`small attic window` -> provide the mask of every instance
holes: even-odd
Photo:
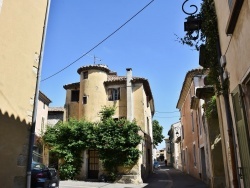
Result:
[[[83,96],[83,104],[87,104],[87,96]]]
[[[83,74],[83,79],[88,79],[88,71],[84,71]]]

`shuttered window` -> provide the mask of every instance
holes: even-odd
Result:
[[[108,100],[111,101],[120,100],[120,88],[109,88],[108,91]]]

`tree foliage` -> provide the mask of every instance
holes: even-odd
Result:
[[[120,166],[128,167],[133,166],[137,162],[139,158],[140,152],[137,147],[141,140],[141,136],[138,134],[139,128],[134,122],[130,122],[125,119],[121,119],[117,121],[113,120],[112,118],[108,118],[99,125],[98,134],[99,135],[97,149],[99,153],[99,157],[101,160],[104,167],[108,172],[108,175],[114,179],[117,174],[117,168]]]
[[[60,179],[73,179],[80,171],[82,160],[81,154],[84,149],[91,147],[96,144],[96,137],[95,133],[96,131],[94,126],[92,123],[85,121],[79,121],[71,119],[67,122],[61,122],[53,127],[48,127],[48,128],[43,137],[45,144],[49,146],[50,150],[56,154],[58,158],[63,160],[59,168],[60,174]]]
[[[63,161],[60,165],[60,175],[61,179],[73,179],[80,171],[82,161],[82,157],[81,155],[82,151],[89,148],[98,150],[100,160],[101,160],[104,168],[113,179],[116,177],[118,165],[126,167],[134,165],[139,160],[140,152],[137,147],[142,138],[138,133],[140,129],[136,124],[136,122],[130,122],[125,119],[115,120],[112,117],[115,111],[114,107],[103,107],[100,113],[101,115],[101,122],[95,123],[91,123],[84,120],[80,121],[71,119],[67,122],[58,124],[53,127],[48,127],[48,128],[43,137],[44,142],[49,146],[51,151],[57,154],[58,157]]]
[[[157,120],[153,120],[153,141],[154,147],[156,146],[163,141],[164,137],[162,134],[163,130],[163,128],[159,123]]]
[[[205,116],[209,119],[212,118],[218,118],[218,115],[216,101],[216,96],[212,96],[214,97],[211,97],[209,101],[204,104],[203,107],[205,112]]]

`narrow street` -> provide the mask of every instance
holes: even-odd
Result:
[[[145,182],[147,185],[143,187],[148,188],[173,188],[186,188],[190,187],[195,188],[207,188],[208,186],[203,182],[202,181],[191,176],[182,172],[171,167],[168,167],[162,166],[161,169],[155,171],[155,173],[151,174],[147,181]]]
[[[176,169],[163,166],[161,166],[161,168],[152,173],[148,179],[145,183],[139,185],[129,184],[106,183],[100,182],[95,182],[75,181],[61,181],[60,184],[60,188],[205,188],[209,187],[206,184],[199,180]]]

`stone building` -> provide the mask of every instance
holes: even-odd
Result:
[[[119,76],[105,65],[97,64],[92,65],[80,67],[77,71],[80,76],[80,82],[65,85],[64,88],[66,91],[66,101],[65,105],[66,113],[66,121],[70,118],[82,119],[83,118],[89,121],[94,122],[100,120],[100,116],[98,114],[101,110],[103,106],[113,106],[116,108],[114,118],[118,119],[121,118],[126,118],[130,121],[135,119],[137,123],[141,128],[141,135],[146,138],[138,147],[143,152],[138,162],[128,174],[124,174],[125,180],[128,176],[132,183],[139,183],[148,176],[152,169],[152,118],[154,114],[154,103],[152,94],[148,80],[144,78],[132,76],[132,69],[128,68],[125,76]],[[98,151],[93,150],[84,151],[84,162],[82,167],[82,171],[80,175],[80,179],[97,179],[101,173],[100,170],[98,155]]]
[[[204,142],[205,142],[202,129],[202,124],[200,119],[201,115],[201,106],[197,109],[193,110],[193,102],[195,94],[197,88],[203,86],[203,82],[201,82],[204,71],[203,69],[195,69],[188,72],[183,83],[182,89],[177,103],[177,107],[180,111],[180,122],[182,126],[181,144],[182,146],[182,168],[184,172],[189,174],[197,178],[207,181],[207,168],[208,164],[206,163],[208,159],[206,144],[205,146]]]
[[[30,129],[32,120],[34,98],[36,91],[37,69],[39,65],[39,57],[41,53],[41,45],[43,38],[43,30],[45,23],[47,5],[48,1],[46,0],[42,1],[24,0],[17,1],[13,0],[0,0],[0,80],[0,146],[1,160],[0,181],[1,187],[25,187],[26,183],[27,165],[28,158]]]

